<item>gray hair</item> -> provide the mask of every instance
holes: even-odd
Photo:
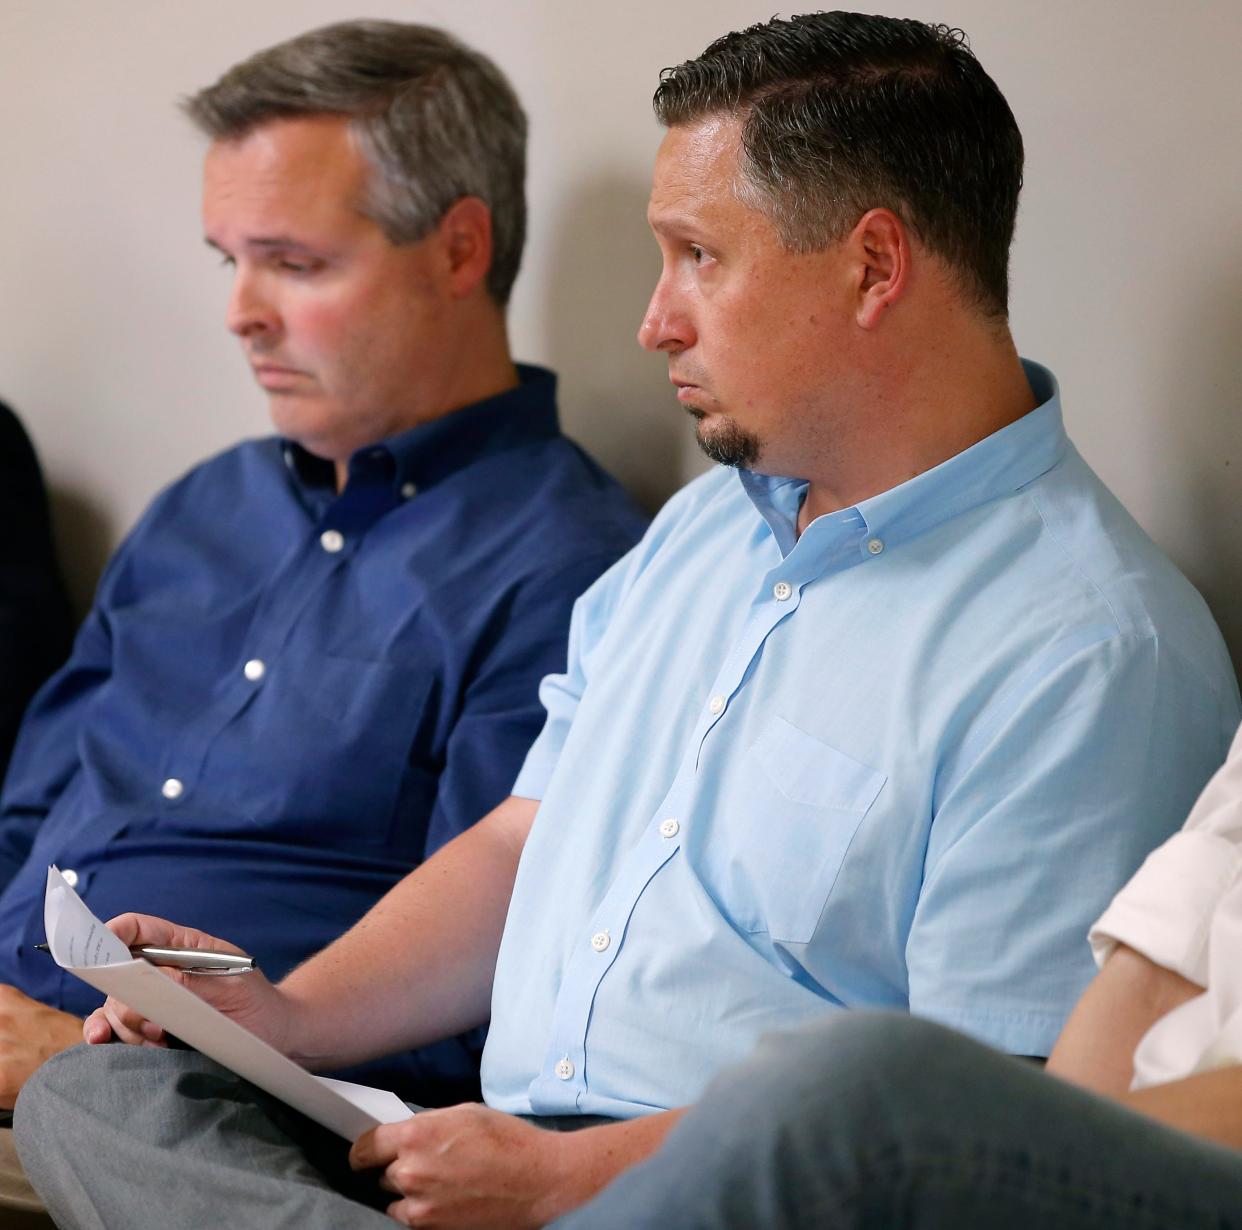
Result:
[[[441,30],[422,25],[362,19],[328,25],[263,50],[227,71],[217,82],[182,101],[184,112],[212,139],[235,140],[273,119],[330,114],[346,116],[373,173],[363,208],[394,244],[413,243],[429,235],[455,201],[470,196],[481,198],[492,215],[493,257],[486,288],[499,306],[506,304],[519,268],[526,230],[525,179],[526,116],[508,80],[490,60]]]

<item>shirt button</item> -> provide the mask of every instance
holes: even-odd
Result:
[[[76,888],[79,882],[79,876],[75,869],[66,869],[61,873],[64,880],[67,885],[72,888]]]
[[[245,677],[248,681],[255,682],[259,681],[264,676],[266,668],[265,663],[261,660],[256,658],[247,661],[242,669]]]
[[[409,499],[416,495],[418,489],[415,483],[411,482],[406,482],[401,486],[400,491],[402,498]]]
[[[709,704],[709,710],[712,715],[718,715],[724,710],[726,703],[725,696],[717,694],[711,697]]]
[[[563,1081],[567,1081],[573,1078],[575,1071],[574,1065],[568,1057],[563,1057],[556,1065],[554,1071],[556,1076]]]
[[[877,538],[873,538],[867,542],[867,549],[873,556],[882,553],[886,547],[883,541]]]
[[[659,825],[659,830],[662,836],[667,839],[677,835],[680,828],[679,822],[674,818],[667,818]]]
[[[606,931],[601,931],[594,934],[591,938],[591,946],[597,952],[602,953],[607,950],[610,945],[610,934]]]
[[[787,600],[791,597],[793,590],[791,585],[785,581],[779,581],[773,585],[773,595],[776,600],[782,602]]]
[[[169,800],[176,800],[184,793],[184,786],[181,780],[174,778],[169,778],[162,783],[161,792],[163,797]]]
[[[320,539],[321,546],[327,553],[337,553],[344,547],[344,537],[338,530],[326,530],[321,534]]]

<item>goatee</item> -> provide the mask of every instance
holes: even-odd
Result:
[[[688,412],[697,420],[696,439],[701,450],[709,459],[721,465],[736,468],[751,468],[759,457],[760,443],[755,436],[747,432],[728,416],[722,416],[713,423],[709,431],[704,431],[706,416],[700,411],[691,407]]]

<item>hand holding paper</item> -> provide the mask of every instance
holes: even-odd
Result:
[[[262,1039],[251,1026],[266,1026],[275,1041],[281,1019],[281,994],[259,971],[241,978],[202,978],[132,957],[128,947],[140,944],[237,950],[202,933],[146,916],[127,914],[113,921],[116,934],[95,917],[54,867],[49,869],[45,905],[45,925],[50,952],[60,965],[110,997],[107,1005],[89,1018],[85,1028],[137,1044],[152,1044],[167,1031],[351,1141],[378,1124],[408,1118],[411,1110],[393,1094],[311,1075]],[[88,1041],[106,1041],[104,1036],[89,1037]]]
[[[155,961],[168,976],[226,1016],[283,1051],[285,1003],[278,990],[256,971],[243,978],[211,979]],[[235,946],[201,932],[146,915],[126,914],[113,919],[105,929],[131,957],[134,948],[145,946],[237,953]],[[114,1037],[129,1044],[161,1044],[163,1032],[159,1025],[117,998],[112,997],[85,1022],[84,1037],[90,1043],[108,1042]],[[77,906],[95,921],[75,894]]]

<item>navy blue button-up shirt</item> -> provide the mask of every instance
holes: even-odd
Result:
[[[339,496],[330,465],[274,438],[243,444],[198,467],[159,496],[110,563],[69,662],[36,696],[22,728],[0,806],[0,976],[42,1002],[83,1014],[99,997],[39,952],[46,866],[56,862],[101,918],[132,910],[169,917],[237,941],[275,978],[340,934],[403,875],[505,797],[542,722],[537,681],[565,664],[566,631],[574,598],[641,535],[644,520],[613,480],[558,432],[553,375],[524,367],[522,386],[356,453]],[[366,1074],[434,1101],[468,1091],[477,1058],[466,1044],[448,1043]]]

